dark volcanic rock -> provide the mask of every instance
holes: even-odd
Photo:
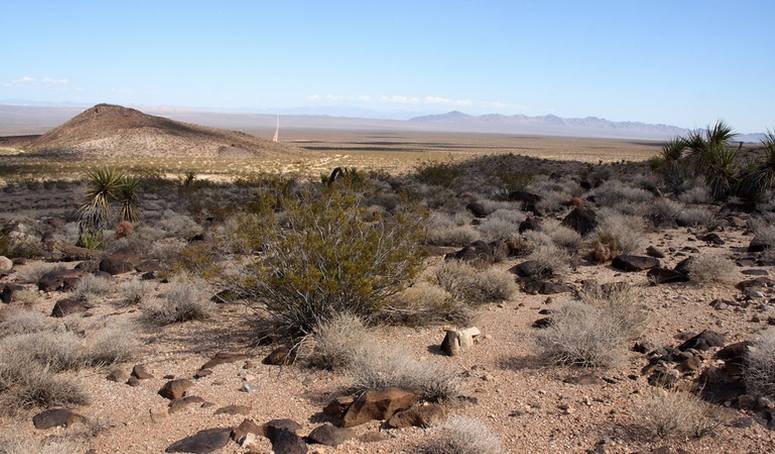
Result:
[[[200,431],[193,435],[177,441],[168,447],[164,452],[172,453],[176,452],[185,453],[193,453],[200,454],[214,452],[226,446],[230,440],[231,428],[215,428]]]
[[[59,318],[72,314],[86,312],[90,307],[85,300],[77,296],[60,299],[54,306],[52,310],[51,316]]]
[[[612,262],[612,266],[617,269],[630,272],[637,271],[641,271],[653,268],[659,266],[659,260],[655,258],[646,256],[623,255],[615,256]]]
[[[705,330],[689,339],[676,348],[681,351],[692,349],[702,351],[707,350],[713,347],[719,347],[723,345],[724,341],[724,336],[712,330]]]
[[[663,258],[666,256],[665,255],[662,251],[657,248],[653,246],[649,246],[646,250],[646,254],[651,257],[658,258]]]
[[[121,274],[133,271],[137,262],[137,258],[129,253],[117,252],[104,257],[99,263],[99,270],[114,275]]]
[[[670,269],[658,267],[655,267],[648,270],[647,277],[649,281],[655,284],[661,284],[683,282],[688,282],[689,278],[687,275]]]
[[[14,295],[16,292],[24,289],[24,287],[17,284],[9,283],[5,285],[0,293],[0,301],[5,304],[9,304],[13,303]]]
[[[306,438],[308,443],[324,444],[323,445],[335,447],[344,442],[352,438],[354,435],[352,429],[339,428],[329,423],[326,423],[313,429]]]
[[[527,279],[521,282],[521,287],[524,292],[530,294],[539,294],[546,295],[571,292],[574,291],[573,287],[565,284],[551,282],[551,281]]]
[[[592,209],[585,207],[577,207],[568,214],[562,221],[562,225],[570,228],[576,231],[581,235],[585,235],[595,229],[598,223],[596,214]]]
[[[466,209],[472,213],[475,217],[479,218],[483,218],[487,216],[487,212],[484,207],[480,202],[474,201],[466,205]]]
[[[54,291],[72,290],[83,275],[82,271],[74,270],[66,270],[55,270],[47,272],[39,279],[38,284],[39,289],[47,292]]]
[[[458,251],[451,253],[445,255],[445,260],[461,260],[469,262],[481,262],[490,263],[495,261],[493,249],[490,245],[483,241],[477,240]]]
[[[508,200],[522,202],[524,211],[535,211],[537,202],[540,202],[541,198],[540,196],[535,194],[524,191],[513,191],[508,194]]]
[[[542,265],[536,261],[525,261],[509,269],[509,271],[523,278],[542,279],[550,278],[554,271]]]
[[[520,223],[518,230],[520,234],[526,231],[540,230],[542,226],[542,223],[539,217],[530,216]]]
[[[34,427],[38,429],[47,429],[55,427],[67,427],[77,423],[85,421],[84,417],[68,409],[60,408],[53,409],[49,409],[35,415],[32,419]]]

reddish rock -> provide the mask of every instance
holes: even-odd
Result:
[[[47,429],[55,427],[67,427],[77,423],[85,421],[84,417],[68,409],[60,408],[49,409],[35,415],[32,420],[35,428],[40,429]]]
[[[190,379],[175,379],[167,382],[157,393],[161,396],[171,400],[179,399],[185,396],[187,392],[194,384]]]
[[[390,419],[397,411],[408,409],[418,401],[418,396],[414,393],[402,390],[401,388],[390,387],[380,390],[373,390],[365,392],[355,400],[345,413],[342,419],[342,427],[353,427],[367,422],[373,420],[385,420]]]

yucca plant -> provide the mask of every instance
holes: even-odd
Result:
[[[757,199],[769,190],[775,189],[775,132],[769,131],[762,140],[762,145],[765,152],[765,158],[763,162],[753,165],[751,169],[745,173],[743,180],[743,191],[746,196],[750,198]]]
[[[718,159],[718,149],[727,147],[730,140],[734,137],[735,133],[733,129],[723,121],[717,121],[713,126],[709,126],[703,131],[692,131],[684,140],[688,151],[688,155],[693,161],[696,172],[702,174]]]
[[[141,180],[135,176],[123,176],[121,179],[121,183],[117,191],[116,199],[120,206],[119,208],[121,219],[133,223],[137,222],[139,218],[137,211],[139,204],[137,193]]]
[[[715,199],[719,200],[723,200],[735,192],[738,180],[737,175],[736,157],[739,150],[729,147],[724,144],[711,144],[705,152],[704,158],[705,162],[705,178],[706,182],[710,188]]]
[[[87,188],[85,196],[86,200],[81,206],[78,211],[79,221],[82,229],[89,230],[102,228],[110,218],[111,211],[110,204],[112,200],[114,200],[122,185],[123,180],[123,176],[118,170],[111,168],[104,168],[86,172],[87,184]]]

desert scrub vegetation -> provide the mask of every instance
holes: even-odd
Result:
[[[246,273],[240,283],[240,292],[263,304],[266,312],[269,332],[280,337],[299,339],[313,332],[316,325],[336,313],[347,312],[366,318],[376,315],[384,309],[388,299],[405,288],[420,270],[423,258],[421,244],[424,234],[421,215],[407,206],[396,215],[375,215],[362,206],[359,194],[348,188],[335,185],[316,192],[308,191],[282,199],[283,220],[264,244],[264,255],[246,267]]]
[[[458,371],[452,366],[425,360],[421,361],[413,358],[407,353],[399,350],[388,350],[380,348],[372,343],[356,350],[351,369],[353,377],[353,390],[358,392],[389,387],[395,387],[415,392],[424,400],[436,402],[448,400],[460,396],[462,383]]]
[[[142,305],[148,301],[151,296],[153,285],[147,281],[136,279],[131,279],[120,284],[118,290],[119,297],[114,303],[115,306],[122,307]]]
[[[306,361],[312,366],[317,368],[338,371],[347,369],[351,367],[359,351],[372,342],[372,335],[360,317],[347,313],[341,313],[333,315],[316,326],[311,337],[313,345]]]
[[[651,201],[654,197],[652,193],[644,189],[632,186],[620,180],[608,180],[603,183],[592,191],[591,194],[598,205],[602,207],[616,207],[622,204],[634,204]]]
[[[718,423],[711,418],[709,406],[693,394],[680,391],[654,390],[648,395],[641,399],[637,406],[640,420],[636,423],[647,430],[653,438],[676,437],[701,437],[708,434]]]
[[[87,186],[84,201],[78,211],[78,217],[83,232],[95,232],[105,227],[114,218],[113,204],[118,204],[118,211],[119,219],[135,223],[139,218],[139,201],[138,192],[141,181],[138,177],[127,175],[114,168],[102,168],[90,171],[85,174]]]
[[[196,320],[205,320],[211,318],[216,304],[211,301],[211,294],[208,289],[207,283],[200,279],[186,276],[177,276],[169,284],[162,297],[149,299],[142,307],[143,318],[146,322],[157,325],[168,325],[174,323]]]
[[[564,303],[552,314],[550,326],[537,334],[535,339],[540,354],[550,362],[560,365],[588,367],[609,367],[619,362],[627,351],[627,342],[639,335],[645,323],[646,317],[645,310],[635,302],[636,298],[631,289],[624,286],[616,286],[610,289],[592,291],[583,295],[582,300]]]
[[[78,405],[88,403],[88,398],[76,382],[57,374],[60,372],[85,368],[105,366],[130,359],[134,346],[134,339],[127,326],[90,328],[87,335],[80,336],[69,330],[66,324],[49,320],[39,314],[35,315],[25,312],[12,313],[0,326],[0,413],[10,414],[36,407]]]
[[[419,451],[424,454],[499,454],[503,452],[501,442],[497,434],[479,419],[462,416],[453,416],[432,432],[431,439],[420,446]]]
[[[74,289],[73,295],[93,304],[97,298],[105,296],[113,292],[114,284],[107,278],[91,274],[86,274],[79,280]]]
[[[395,295],[388,301],[387,306],[379,318],[387,323],[411,326],[419,326],[440,323],[450,323],[460,326],[468,326],[473,318],[473,312],[471,306],[465,302],[455,297],[445,289],[427,282],[419,282]]]
[[[421,164],[415,169],[414,178],[418,181],[425,184],[436,186],[451,187],[457,178],[461,175],[462,170],[450,163],[442,163],[426,162]]]
[[[765,396],[771,398],[775,397],[775,329],[770,328],[751,344],[746,359],[744,375],[744,379],[747,391],[758,396]]]
[[[444,246],[465,246],[476,240],[480,239],[480,234],[477,229],[470,225],[471,217],[461,213],[452,216],[442,212],[434,212],[428,217],[427,242],[430,244]]]
[[[49,273],[47,272],[62,270],[66,268],[60,264],[41,262],[36,262],[27,264],[17,272],[17,278],[24,283],[37,283],[44,274]]]
[[[678,137],[666,143],[659,158],[654,163],[653,168],[662,175],[668,186],[678,187],[691,178],[702,178],[708,188],[713,199],[724,200],[732,196],[739,196],[748,200],[761,200],[766,193],[775,187],[775,135],[769,133],[762,139],[761,146],[764,151],[764,158],[741,167],[738,154],[743,144],[732,142],[736,134],[730,126],[720,120],[704,130],[693,131],[684,137]]]
[[[436,271],[435,277],[441,287],[451,294],[455,298],[460,299],[474,305],[510,299],[518,290],[514,275],[507,271],[491,268],[479,270],[463,262],[455,260],[451,260],[442,264]]]
[[[687,266],[689,278],[693,282],[704,284],[705,283],[734,283],[739,276],[735,262],[729,258],[718,255],[704,254],[693,257],[690,261]]]
[[[609,209],[604,209],[600,211],[598,226],[592,233],[594,253],[598,261],[603,262],[609,260],[614,256],[620,254],[632,254],[641,249],[643,234],[645,230],[645,224],[642,217],[622,214]]]

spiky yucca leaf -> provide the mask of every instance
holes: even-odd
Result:
[[[762,145],[765,151],[765,159],[760,163],[745,173],[743,180],[743,191],[746,196],[753,199],[760,199],[768,190],[775,189],[775,131],[769,131],[762,140]]]

